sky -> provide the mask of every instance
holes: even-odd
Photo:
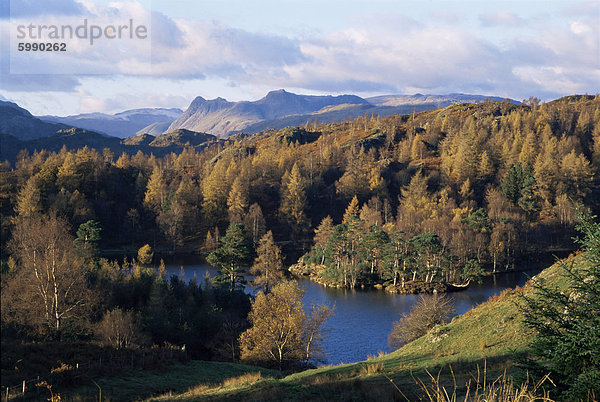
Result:
[[[494,1],[470,0],[427,0],[413,1],[391,0],[258,0],[159,0],[119,1],[91,0],[0,0],[0,99],[12,100],[36,115],[66,115],[95,112],[112,113],[140,107],[177,107],[185,109],[197,95],[208,99],[222,97],[232,101],[261,99],[268,91],[283,88],[291,92],[306,94],[355,94],[364,97],[391,94],[435,94],[464,93],[506,97],[521,100],[534,96],[546,101],[574,93],[600,94],[600,1],[546,0]],[[147,29],[147,37],[108,39],[103,36],[90,45],[89,39],[65,38],[52,41],[66,43],[66,52],[24,52],[17,49],[20,42],[37,42],[35,37],[18,38],[18,26],[80,26],[84,20],[103,29],[132,22],[131,27],[142,25]]]

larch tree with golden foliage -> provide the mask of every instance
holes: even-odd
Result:
[[[248,195],[247,188],[243,185],[242,180],[238,177],[236,177],[233,182],[231,190],[230,190],[227,202],[229,218],[229,224],[241,223],[248,207]]]
[[[352,199],[345,211],[343,218],[342,223],[349,223],[351,219],[357,219],[359,216],[360,211],[360,207],[358,199],[356,195],[352,198]]]
[[[144,204],[150,209],[157,213],[160,211],[167,197],[167,185],[162,171],[157,167],[155,167],[148,181],[144,199]]]
[[[227,181],[227,166],[225,160],[218,160],[202,182],[202,210],[205,220],[210,224],[217,224],[224,220],[227,204],[228,192],[229,189]]]
[[[289,223],[295,235],[302,234],[306,229],[308,222],[305,210],[307,206],[307,202],[305,190],[305,181],[297,164],[294,164],[287,181],[284,181],[280,211],[283,216]]]
[[[36,215],[41,212],[42,208],[40,187],[38,183],[37,176],[32,176],[20,190],[17,196],[17,203],[15,209],[15,211],[20,218],[30,217]]]
[[[259,241],[259,245],[256,251],[257,255],[253,265],[250,270],[250,273],[255,276],[254,283],[268,293],[273,286],[284,279],[283,262],[281,250],[275,243],[272,232],[268,231]]]

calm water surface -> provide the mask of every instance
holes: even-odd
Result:
[[[408,312],[418,299],[418,295],[393,295],[374,290],[346,290],[325,288],[313,282],[303,279],[298,282],[306,291],[304,299],[305,308],[315,304],[326,304],[335,307],[335,315],[326,322],[324,346],[327,362],[331,364],[348,363],[365,360],[369,355],[377,355],[378,351],[390,352],[387,341],[393,322],[398,320],[402,314]],[[467,290],[448,294],[455,301],[456,315],[463,314],[472,308],[505,289],[523,285],[528,278],[551,264],[553,260],[549,257],[539,261],[523,263],[520,268],[526,270],[522,272],[511,272],[485,278],[481,285],[471,285]],[[180,275],[182,266],[186,281],[191,279],[195,273],[200,283],[207,270],[212,277],[218,271],[213,267],[193,263],[186,259],[185,262],[166,264],[169,274]],[[254,290],[250,287],[246,287],[248,293]]]

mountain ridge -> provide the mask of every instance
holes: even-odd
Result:
[[[60,123],[113,136],[119,138],[123,138],[134,136],[139,132],[153,125],[160,124],[164,124],[161,128],[169,124],[180,116],[184,112],[180,109],[176,108],[140,108],[138,109],[131,109],[113,114],[97,113],[99,112],[65,116],[53,116],[49,115],[39,116],[37,117],[43,121],[53,123]]]
[[[306,95],[298,95],[281,89],[269,92],[266,96],[256,101],[249,101],[231,102],[221,97],[209,100],[197,96],[182,115],[170,125],[166,131],[171,131],[180,128],[210,133],[222,137],[226,137],[235,132],[243,131],[249,125],[263,121],[281,118],[289,115],[304,114],[318,111],[324,107],[341,104],[368,104],[367,101],[355,95],[324,96]]]
[[[316,119],[324,123],[336,123],[348,118],[354,118],[364,114],[375,114],[383,117],[393,114],[403,114],[435,109],[458,103],[479,103],[487,100],[504,101],[506,98],[483,95],[456,94],[442,95],[387,95],[365,98],[354,95],[299,95],[281,89],[275,91],[271,91],[258,101],[246,101],[232,102],[220,97],[210,100],[199,96],[194,99],[180,117],[171,123],[165,132],[173,131],[180,128],[213,134],[223,138],[238,133],[254,133],[267,129],[280,129],[290,125],[303,125]],[[521,102],[508,99],[511,103],[518,104]]]

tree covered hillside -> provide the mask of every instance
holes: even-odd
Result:
[[[14,218],[52,211],[68,219],[74,231],[82,224],[94,219],[104,229],[100,248],[129,246],[134,250],[146,242],[169,249],[214,251],[220,236],[231,223],[242,223],[253,245],[270,229],[276,242],[281,245],[288,258],[296,258],[312,246],[315,228],[329,215],[333,225],[342,223],[344,213],[355,196],[355,214],[368,229],[374,225],[389,236],[402,231],[405,240],[424,234],[435,234],[440,248],[462,264],[472,260],[502,268],[511,265],[517,255],[542,249],[570,247],[571,228],[574,220],[573,203],[582,203],[597,211],[599,196],[596,177],[600,162],[600,98],[593,96],[572,96],[541,104],[536,98],[517,106],[506,102],[454,105],[443,109],[402,116],[385,117],[365,116],[338,124],[319,125],[317,121],[301,127],[267,131],[251,136],[241,134],[199,150],[191,148],[159,158],[139,152],[136,156],[114,155],[109,151],[85,148],[75,151],[21,153],[14,167],[3,163],[0,195],[3,239],[11,237]]]

